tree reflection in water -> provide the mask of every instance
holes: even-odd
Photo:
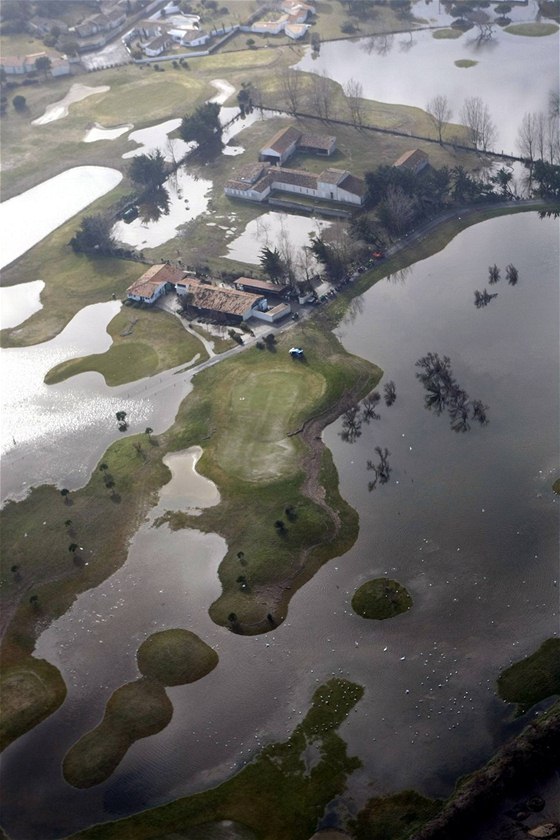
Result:
[[[436,353],[430,353],[416,361],[415,366],[420,370],[415,374],[426,390],[425,403],[426,408],[439,416],[446,409],[450,420],[450,427],[457,432],[466,432],[471,428],[469,420],[474,420],[485,426],[488,422],[487,416],[488,406],[478,400],[471,400],[466,391],[459,386],[453,375],[449,357],[445,356],[441,357]]]
[[[139,216],[143,224],[148,224],[152,222],[156,222],[163,216],[169,214],[170,204],[170,196],[168,190],[163,186],[159,186],[144,193],[141,200],[138,205]]]

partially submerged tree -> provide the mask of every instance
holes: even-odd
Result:
[[[164,157],[158,148],[156,151],[149,154],[138,155],[133,158],[129,167],[128,174],[132,181],[148,190],[153,190],[160,186],[165,180],[167,176],[167,169]]]
[[[469,130],[470,140],[473,147],[485,151],[491,148],[495,141],[496,137],[496,128],[494,123],[491,118],[488,106],[483,102],[481,97],[468,97],[464,102],[461,112],[461,119],[463,123]]]
[[[181,138],[186,142],[196,142],[202,154],[210,156],[220,151],[222,147],[222,126],[219,118],[220,110],[220,105],[212,102],[206,102],[195,110],[193,114],[184,116],[179,131]]]

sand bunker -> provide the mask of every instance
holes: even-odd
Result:
[[[97,123],[95,123],[93,127],[86,133],[83,139],[83,142],[89,143],[101,140],[110,140],[115,139],[133,128],[133,124],[127,124],[111,128],[107,128]]]
[[[62,118],[68,115],[69,106],[90,96],[97,93],[104,93],[110,90],[110,86],[103,86],[91,87],[78,83],[74,83],[64,98],[48,106],[44,114],[40,117],[32,121],[32,125],[44,125]]]

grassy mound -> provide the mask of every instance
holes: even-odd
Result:
[[[6,668],[0,679],[1,710],[0,725],[0,750],[4,749],[10,742],[22,732],[32,728],[55,711],[62,703],[66,695],[66,687],[58,670],[46,661],[28,657],[21,664]]]
[[[152,634],[138,649],[137,656],[139,670],[144,676],[154,679],[167,686],[174,686],[194,682],[205,676],[216,667],[219,658],[216,652],[193,633],[183,629],[173,629]]]
[[[112,774],[130,747],[136,740],[156,733],[165,728],[172,718],[173,708],[163,686],[158,682],[143,678],[118,688],[108,701],[104,717],[100,725],[80,739],[67,753],[63,762],[63,773],[66,780],[76,788],[87,788],[102,782]]]
[[[516,663],[503,671],[498,679],[498,694],[505,702],[517,703],[517,715],[522,714],[535,704],[551,696],[560,694],[560,639],[549,639],[543,643],[535,653]]]
[[[436,30],[432,33],[432,37],[436,39],[455,39],[459,38],[463,35],[463,31],[457,28],[444,28]]]
[[[367,582],[358,588],[352,599],[352,607],[357,614],[364,618],[381,620],[395,616],[408,610],[412,605],[412,599],[407,590],[396,581],[384,578],[379,578]]]
[[[551,23],[532,22],[530,23],[522,23],[509,25],[503,30],[509,33],[515,35],[534,37],[540,37],[550,35],[556,33],[559,28],[557,24]]]
[[[354,832],[352,836],[359,840],[403,840],[412,836],[414,829],[421,827],[426,821],[433,818],[441,808],[441,802],[429,799],[410,789],[396,794],[382,797],[376,797],[370,800],[359,814],[353,825]]]
[[[560,495],[560,478],[559,478],[557,479],[556,479],[552,486],[553,491],[558,495]]]
[[[235,776],[218,786],[117,822],[98,825],[73,836],[87,840],[143,840],[186,832],[189,828],[219,820],[230,820],[241,824],[265,840],[309,840],[316,828],[317,818],[332,799],[344,791],[348,776],[361,765],[359,760],[347,755],[345,742],[335,732],[364,693],[360,686],[342,679],[333,679],[315,691],[310,711],[286,741],[270,744]],[[310,771],[306,758],[311,745],[317,758]]]
[[[478,61],[466,59],[459,59],[454,62],[455,66],[462,68],[469,68],[474,66],[478,64]]]

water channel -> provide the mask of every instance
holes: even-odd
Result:
[[[68,699],[58,712],[6,750],[3,771],[5,825],[15,840],[45,840],[212,785],[241,767],[262,744],[285,736],[305,712],[314,686],[337,673],[363,684],[367,693],[340,731],[365,767],[352,778],[345,803],[352,811],[365,797],[411,786],[431,795],[446,795],[457,776],[474,768],[522,724],[495,695],[495,679],[501,668],[529,653],[558,629],[557,500],[551,490],[552,470],[557,466],[558,356],[554,338],[559,335],[557,274],[560,256],[557,223],[531,213],[491,220],[462,232],[444,251],[418,264],[406,275],[380,282],[354,303],[338,332],[347,349],[380,363],[398,391],[395,405],[379,408],[380,419],[364,426],[354,445],[342,441],[340,421],[327,429],[323,438],[334,454],[343,494],[360,513],[360,536],[352,551],[326,565],[293,599],[286,622],[269,635],[243,638],[213,625],[205,610],[220,591],[216,571],[225,547],[218,536],[142,526],[133,541],[126,565],[97,589],[80,595],[70,611],[46,630],[36,649],[59,667],[69,687]],[[88,791],[76,791],[61,780],[60,763],[68,747],[99,720],[111,691],[136,674],[135,651],[142,640],[156,630],[178,626],[195,631],[220,654],[218,668],[198,683],[171,689],[174,719],[161,734],[136,742],[110,780]],[[425,410],[423,388],[415,376],[415,360],[429,352],[448,354],[460,386],[489,405],[489,424],[462,434],[452,431],[446,417]],[[354,616],[349,603],[354,591],[365,579],[385,575],[400,580],[411,592],[415,606],[406,614],[380,624]],[[520,279],[515,287],[501,279],[497,296],[485,310],[473,307],[474,290],[485,285],[489,264],[516,264]],[[369,492],[367,463],[377,445],[390,449],[391,482]],[[188,486],[183,506],[198,506],[190,461],[182,475]],[[166,486],[170,505],[177,502],[173,482]]]

